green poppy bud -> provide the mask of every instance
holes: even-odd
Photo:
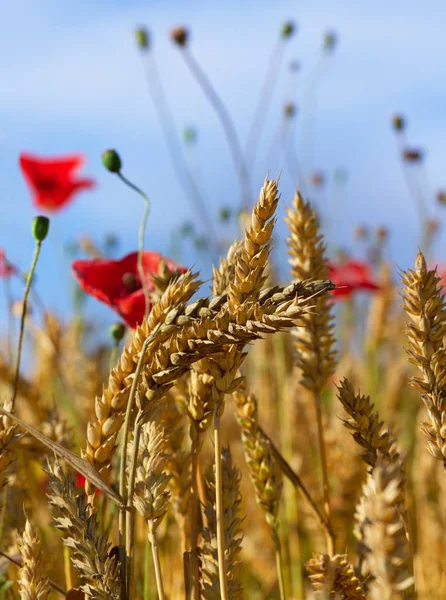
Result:
[[[184,130],[184,140],[186,144],[193,144],[196,142],[197,136],[196,130],[192,127],[189,127]]]
[[[287,39],[291,37],[294,34],[296,27],[294,23],[295,22],[289,21],[283,24],[281,32],[282,38]]]
[[[135,35],[137,44],[141,50],[147,50],[149,47],[150,42],[149,38],[149,34],[146,28],[140,28],[136,29]]]
[[[220,209],[219,217],[222,222],[228,222],[231,216],[231,212],[229,208],[228,207],[224,207]]]
[[[38,216],[33,219],[32,226],[32,232],[34,237],[36,241],[41,242],[46,238],[48,233],[49,229],[50,222],[48,218],[44,216]]]
[[[335,33],[333,32],[328,32],[324,35],[323,42],[323,50],[327,52],[328,53],[334,51],[337,41],[337,37]]]
[[[119,342],[124,338],[127,329],[126,327],[123,323],[117,322],[110,325],[109,332],[110,336],[114,341]]]
[[[122,162],[119,155],[115,150],[109,149],[102,153],[102,162],[106,169],[113,173],[119,173],[122,167]]]
[[[405,128],[405,120],[403,116],[399,115],[395,115],[392,119],[392,123],[393,127],[396,131],[403,131]]]

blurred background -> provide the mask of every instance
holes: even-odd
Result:
[[[100,154],[107,148],[117,148],[123,161],[123,174],[146,191],[152,201],[145,246],[168,255],[188,266],[193,263],[209,277],[215,255],[209,247],[209,230],[177,179],[151,92],[154,59],[173,117],[182,152],[224,246],[236,236],[242,197],[236,170],[219,120],[170,37],[170,29],[181,24],[189,29],[188,48],[210,79],[232,117],[244,149],[267,70],[274,52],[276,80],[271,89],[271,104],[261,119],[264,125],[250,169],[250,193],[256,197],[267,171],[274,177],[282,170],[280,218],[292,200],[297,181],[321,214],[332,258],[340,250],[365,259],[365,246],[356,236],[358,226],[365,226],[373,237],[380,226],[388,232],[384,252],[397,268],[412,264],[423,230],[415,197],[422,193],[428,218],[437,220],[440,226],[431,249],[432,262],[446,262],[443,208],[437,198],[446,184],[444,165],[446,120],[446,79],[444,75],[446,5],[439,0],[416,3],[301,1],[214,2],[79,0],[74,2],[20,0],[2,5],[0,28],[0,115],[1,225],[0,243],[10,260],[24,271],[29,268],[34,244],[30,231],[31,218],[37,213],[17,162],[21,151],[48,156],[79,152],[87,156],[83,174],[95,178],[97,187],[77,195],[67,208],[54,216],[38,269],[37,288],[48,309],[65,315],[72,311],[74,285],[69,266],[74,256],[84,256],[77,246],[82,235],[88,238],[117,258],[137,249],[143,201],[103,167]],[[285,224],[279,220],[275,241],[277,267],[286,274]],[[112,311],[89,298],[87,314],[115,321]],[[150,46],[142,52],[135,39],[135,29],[147,26]],[[406,147],[422,151],[421,159],[409,164],[400,156]],[[396,132],[391,121],[396,114],[405,117],[404,132]],[[287,39],[280,35],[286,22],[294,23],[296,29]],[[24,288],[18,284],[15,293],[18,299]],[[7,321],[2,303],[1,325]]]

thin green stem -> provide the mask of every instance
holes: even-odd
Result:
[[[283,565],[281,547],[280,539],[278,533],[278,527],[276,524],[273,529],[273,539],[275,547],[275,552],[276,564],[278,579],[280,595],[280,600],[286,600],[286,596],[285,589],[283,571]]]
[[[223,127],[239,181],[243,202],[243,209],[249,210],[251,203],[251,197],[249,175],[235,125],[225,105],[213,87],[209,79],[193,56],[186,47],[182,47],[181,53],[188,67],[198,82],[211,105],[212,105],[218,116]]]
[[[9,274],[4,277],[4,286],[5,296],[7,308],[8,318],[7,341],[8,368],[12,367],[13,359],[13,351],[12,347],[13,343],[13,334],[14,336],[13,328],[14,322],[12,312],[12,308],[13,300],[12,302],[11,283],[11,278]]]
[[[28,299],[32,283],[32,281],[37,264],[41,248],[42,241],[36,241],[36,244],[31,268],[27,276],[21,316],[19,339],[16,362],[16,366],[12,402],[11,412],[14,412],[15,402],[18,390],[18,385],[20,369],[23,341],[27,311]]]
[[[122,181],[142,197],[145,203],[145,207],[139,230],[139,240],[138,263],[138,270],[145,298],[145,316],[148,313],[150,304],[150,297],[144,270],[143,262],[144,244],[145,231],[150,209],[150,202],[148,197],[141,189],[131,182],[119,171],[117,174]]]
[[[119,343],[117,340],[113,345],[110,354],[110,363],[109,365],[111,370],[116,364],[118,359],[119,349]]]
[[[144,600],[150,600],[150,579],[149,574],[150,546],[151,546],[149,536],[147,538],[145,546],[144,569],[144,579],[143,588]]]
[[[214,430],[215,471],[216,514],[217,551],[218,553],[218,565],[220,588],[220,592],[221,600],[228,600],[228,589],[225,557],[224,516],[222,486],[222,468],[221,451],[220,428],[220,414],[223,410],[223,398],[215,405],[213,422]]]
[[[163,583],[158,546],[156,532],[151,523],[149,523],[149,538],[151,545],[155,574],[158,596],[158,600],[165,600],[165,597]]]

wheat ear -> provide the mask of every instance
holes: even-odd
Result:
[[[430,423],[425,422],[421,424],[421,429],[426,435],[428,449],[433,456],[442,462],[446,471],[446,360],[445,356],[446,340],[446,306],[439,277],[436,270],[428,270],[422,253],[418,252],[415,263],[415,269],[404,272],[402,278],[404,286],[403,293],[403,306],[411,321],[407,326],[406,333],[409,344],[407,351],[410,361],[417,366],[421,373],[421,377],[413,377],[410,382],[419,392],[428,412]]]
[[[413,583],[410,548],[407,540],[405,523],[399,507],[404,503],[404,479],[399,465],[384,459],[379,459],[364,488],[364,540],[368,550],[366,557],[369,570],[374,580],[370,587],[369,597],[373,600],[396,600],[406,598],[415,598]]]
[[[96,514],[92,513],[85,493],[77,494],[73,478],[61,470],[60,463],[56,460],[48,464],[47,473],[50,479],[50,491],[49,500],[55,512],[55,524],[64,534],[64,544],[71,549],[71,560],[83,583],[80,589],[92,600],[120,600],[121,586],[119,579],[119,564],[115,555],[110,555],[110,544],[105,536],[100,535]]]
[[[323,494],[326,518],[331,532],[331,522],[330,492],[322,416],[321,392],[335,367],[335,359],[333,327],[333,319],[330,302],[325,295],[315,299],[315,309],[305,317],[305,326],[295,332],[296,363],[301,373],[301,384],[312,393],[315,404],[319,449],[322,471]],[[308,202],[304,201],[301,195],[298,191],[286,219],[289,229],[288,245],[292,275],[298,281],[308,279],[326,279],[328,274],[328,263],[325,257],[325,248],[317,215]],[[334,538],[332,534],[327,537],[327,546],[331,556],[334,552]]]
[[[360,456],[372,471],[379,456],[386,458],[391,462],[398,462],[400,459],[395,440],[390,433],[385,427],[368,396],[356,394],[350,381],[345,377],[338,387],[338,398],[350,418],[343,420],[344,425],[350,432],[355,440],[365,452]]]
[[[42,546],[37,532],[27,517],[23,534],[19,536],[18,543],[19,548],[22,559],[22,565],[19,573],[18,580],[19,588],[22,600],[46,600],[50,591],[49,579],[42,573],[42,561],[43,557]]]
[[[157,535],[156,531],[166,513],[170,492],[166,489],[171,476],[166,472],[166,449],[167,445],[166,434],[163,428],[156,423],[152,421],[143,426],[139,449],[136,477],[134,505],[147,522],[148,528],[148,537],[152,547],[152,551],[158,595],[159,600],[164,600],[165,596],[160,562]]]
[[[242,587],[239,580],[240,570],[239,556],[243,537],[242,522],[240,515],[241,494],[239,488],[241,474],[233,462],[229,448],[222,448],[222,491],[224,512],[223,517],[225,529],[225,562],[227,570],[228,588],[228,594],[229,600],[242,600]],[[207,521],[207,526],[202,532],[204,542],[201,554],[202,563],[201,572],[201,597],[205,600],[220,600],[220,589],[218,573],[218,564],[216,532],[216,509],[215,478],[212,474],[208,479],[207,492],[207,503],[205,507],[205,514]]]
[[[313,554],[313,558],[307,562],[306,567],[310,574],[309,578],[315,592],[322,594],[327,598],[332,597],[338,598],[342,600],[365,600],[366,596],[358,579],[355,574],[354,570],[346,555],[336,555],[332,557],[326,554],[321,553]]]

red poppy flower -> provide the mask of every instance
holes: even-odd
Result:
[[[55,212],[65,207],[77,192],[94,187],[95,183],[93,179],[87,178],[78,178],[76,173],[81,167],[84,161],[83,155],[77,154],[55,158],[41,158],[24,153],[20,153],[20,166],[24,177],[33,194],[33,201],[37,209],[51,212]]]
[[[85,260],[77,260],[72,263],[73,274],[81,286],[85,291],[113,308],[125,321],[130,327],[134,328],[143,321],[145,310],[145,298],[141,280],[138,270],[138,252],[134,252],[119,260],[105,260],[101,259]],[[143,269],[147,286],[149,293],[153,293],[156,288],[153,276],[158,276],[163,262],[171,273],[184,273],[187,269],[164,257],[158,253],[146,250],[143,254]]]
[[[17,274],[18,272],[17,268],[11,263],[10,263],[6,257],[6,253],[3,248],[0,248],[0,277],[7,277],[11,275]]]
[[[380,288],[375,279],[372,267],[365,261],[354,259],[349,259],[341,263],[329,263],[329,277],[337,287],[332,293],[335,298],[341,298],[350,297],[353,292],[364,290],[376,291]]]

